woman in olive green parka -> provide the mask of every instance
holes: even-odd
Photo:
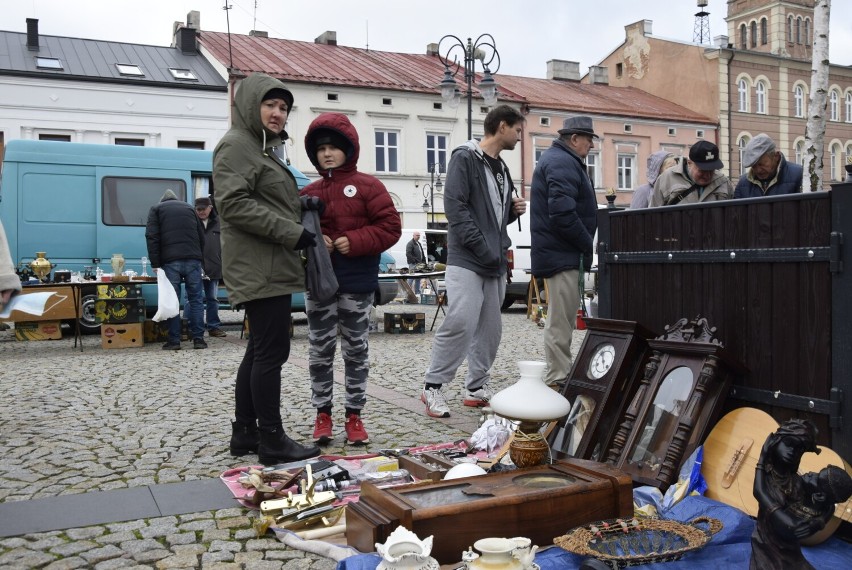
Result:
[[[266,465],[299,460],[318,455],[320,448],[300,446],[284,433],[280,411],[282,366],[289,356],[290,344],[289,334],[291,294],[305,289],[305,274],[298,250],[315,244],[315,236],[301,226],[301,209],[295,177],[274,151],[282,142],[286,120],[293,103],[293,96],[281,81],[263,74],[253,74],[239,83],[232,112],[232,126],[214,150],[213,163],[214,198],[220,216],[223,274],[231,304],[246,311],[251,330],[245,354],[237,373],[235,392],[235,420],[232,425],[231,454],[240,456],[257,451],[260,462]]]

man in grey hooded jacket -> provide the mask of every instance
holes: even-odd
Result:
[[[492,393],[488,386],[490,372],[502,335],[500,308],[505,293],[508,249],[511,243],[505,228],[526,211],[526,202],[521,197],[513,197],[514,188],[508,168],[499,156],[503,150],[512,150],[520,139],[524,117],[512,107],[500,105],[489,112],[484,121],[485,135],[481,141],[471,140],[454,150],[447,171],[444,200],[445,211],[448,222],[448,254],[445,278],[449,303],[446,317],[434,338],[430,365],[425,375],[425,385],[421,397],[429,416],[448,417],[450,413],[442,387],[453,379],[459,366],[467,357],[468,371],[465,380],[466,395],[463,405],[475,407],[487,405]]]

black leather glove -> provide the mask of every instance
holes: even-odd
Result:
[[[320,216],[324,213],[325,205],[323,201],[319,198],[315,196],[303,196],[300,198],[301,202],[301,206],[303,211],[308,210],[317,210]]]
[[[316,234],[311,232],[304,228],[303,231],[299,239],[295,245],[293,250],[299,250],[304,249],[310,247],[316,246]]]

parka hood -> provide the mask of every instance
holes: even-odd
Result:
[[[270,91],[274,89],[282,90],[289,94],[290,92],[281,81],[265,74],[255,73],[244,79],[238,85],[234,101],[234,109],[232,115],[232,125],[237,128],[246,129],[261,141],[265,141],[264,148],[274,144],[278,144],[280,140],[286,140],[287,134],[283,131],[277,135],[269,135],[263,126],[260,113],[260,106],[264,96]],[[290,101],[294,100],[290,94]]]
[[[665,160],[670,156],[674,156],[673,154],[667,151],[657,151],[649,156],[647,160],[647,180],[649,185],[653,186],[660,174],[660,171]]]
[[[164,202],[170,200],[178,200],[177,196],[171,189],[167,189],[161,198],[160,202]]]
[[[308,129],[305,139],[305,146],[306,152],[312,164],[316,167],[319,174],[323,177],[327,176],[328,171],[320,167],[317,160],[318,136],[324,131],[331,131],[347,139],[351,146],[351,152],[347,153],[347,158],[344,165],[334,170],[342,172],[351,172],[356,170],[358,159],[360,155],[360,145],[357,131],[346,115],[338,113],[323,113],[313,120]]]

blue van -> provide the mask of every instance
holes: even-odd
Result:
[[[6,144],[0,186],[0,220],[5,228],[13,261],[21,266],[28,264],[38,252],[44,251],[55,268],[82,272],[86,266],[100,266],[108,273],[111,254],[122,253],[126,261],[126,269],[142,273],[141,258],[147,255],[145,228],[150,207],[159,202],[164,192],[169,188],[181,199],[193,204],[195,197],[216,193],[212,187],[212,151],[199,150],[88,144],[52,141],[12,140]],[[97,332],[100,328],[94,317],[95,286],[83,289],[83,309],[80,323],[84,332]],[[156,311],[156,284],[143,286],[143,294],[150,314]],[[304,311],[304,296],[300,293],[293,295],[293,312]],[[376,294],[376,303],[390,302],[387,283]],[[300,189],[310,182],[305,175],[291,167]],[[227,308],[226,289],[221,287],[222,303]]]

